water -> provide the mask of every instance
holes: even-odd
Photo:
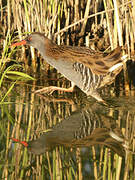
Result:
[[[36,87],[35,82],[33,84],[25,83],[18,83],[12,91],[1,105],[0,112],[0,162],[1,160],[0,174],[1,178],[16,179],[22,178],[31,179],[113,179],[133,179],[135,172],[134,151],[135,114],[135,97],[131,95],[129,96],[124,96],[120,93],[119,97],[111,96],[107,93],[114,90],[113,85],[104,91],[104,98],[108,105],[106,106],[96,102],[92,97],[87,97],[78,89],[73,93],[55,93],[51,96],[45,95],[38,95],[33,93]],[[68,85],[67,81],[50,81],[45,80],[45,85]],[[14,143],[9,137],[13,137],[22,141],[25,141],[29,144],[27,148],[19,143]],[[2,88],[1,98],[6,91],[9,83]],[[40,81],[38,85],[44,85]],[[55,72],[53,79],[55,80]],[[135,94],[133,90],[131,94]]]

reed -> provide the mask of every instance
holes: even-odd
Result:
[[[2,37],[0,41],[1,54],[0,67],[0,122],[0,130],[1,134],[0,139],[2,150],[0,153],[0,177],[4,178],[15,179],[28,178],[32,177],[36,179],[62,179],[84,179],[84,166],[86,162],[91,165],[90,169],[89,178],[104,179],[120,179],[121,177],[125,179],[133,179],[135,170],[134,165],[134,155],[127,151],[125,159],[121,160],[117,155],[111,152],[108,148],[102,147],[95,147],[89,148],[89,159],[85,159],[81,154],[81,150],[75,151],[71,148],[69,152],[67,148],[59,147],[38,157],[28,154],[27,150],[18,144],[12,144],[8,137],[14,137],[23,140],[29,140],[40,136],[42,132],[56,124],[66,117],[70,115],[74,108],[69,99],[70,104],[66,105],[67,101],[59,102],[53,99],[51,103],[49,99],[41,96],[37,97],[32,94],[36,87],[35,80],[32,85],[25,84],[25,86],[20,83],[25,79],[30,80],[34,80],[30,77],[26,73],[31,65],[35,73],[37,66],[36,56],[41,58],[33,48],[30,49],[32,60],[28,63],[27,58],[19,59],[16,50],[10,48],[10,45],[16,38],[21,40],[26,34],[35,31],[44,32],[47,36],[52,38],[57,44],[86,45],[98,50],[109,50],[119,45],[123,45],[128,53],[130,58],[134,61],[135,46],[134,48],[135,30],[135,2],[129,0],[125,1],[115,0],[101,0],[93,1],[87,0],[81,1],[77,0],[73,1],[71,0],[67,1],[63,0],[58,1],[52,0],[28,0],[4,1],[0,0],[0,36]],[[123,109],[111,109],[108,113],[109,116],[114,116],[118,125],[122,130],[127,139],[131,138],[131,150],[134,151],[134,136],[135,128],[134,126],[135,122],[133,104],[131,110]],[[16,63],[15,57],[19,61],[23,60],[26,66],[20,70],[20,64],[15,64],[9,67],[5,68],[8,61],[12,59]],[[41,60],[40,69],[41,72],[44,65],[56,78],[61,76],[55,74],[54,70],[46,65]],[[85,104],[82,99],[80,100],[76,92],[72,97],[78,106],[82,103]],[[57,85],[69,86],[69,82],[59,80]],[[12,80],[5,89],[5,78]],[[10,96],[16,93],[16,98],[14,103]],[[22,46],[22,54],[26,54],[26,49]],[[108,95],[113,88],[104,91]],[[127,88],[123,86],[120,78],[119,87]],[[123,78],[128,80],[126,72]],[[14,85],[20,82],[19,87]],[[45,85],[50,85],[48,81]],[[65,95],[67,99],[69,95]],[[126,71],[126,67],[123,68]],[[5,147],[6,151],[3,150]],[[14,91],[12,91],[14,86]]]

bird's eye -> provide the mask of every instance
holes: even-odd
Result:
[[[32,39],[32,37],[28,37],[27,40],[27,41],[31,41]]]

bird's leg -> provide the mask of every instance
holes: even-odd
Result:
[[[71,84],[72,84],[70,88],[63,88],[55,86],[51,86],[40,89],[34,92],[35,93],[41,93],[39,94],[47,93],[51,94],[55,91],[57,90],[58,91],[71,92],[73,92],[75,85],[72,81]]]

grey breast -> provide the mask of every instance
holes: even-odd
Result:
[[[54,67],[65,77],[69,80],[71,81],[83,91],[87,94],[90,91],[92,91],[100,87],[101,82],[103,78],[103,75],[97,75],[93,73],[92,73],[91,69],[87,67],[80,63],[76,62],[67,61],[62,59],[63,60],[54,60],[53,58],[53,62],[51,59],[47,58],[47,62]]]

